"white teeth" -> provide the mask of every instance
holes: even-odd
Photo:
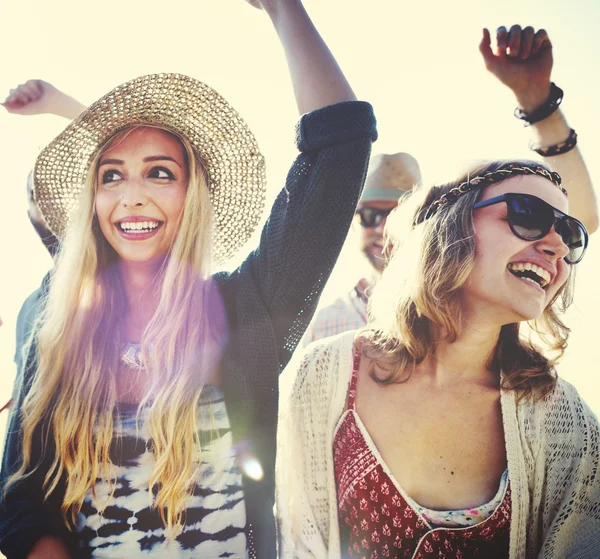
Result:
[[[538,283],[530,278],[522,277],[520,278],[531,282],[544,288],[549,283],[551,279],[551,275],[548,271],[541,267],[535,264],[527,262],[528,263],[512,263],[508,265],[508,268],[513,271],[518,272],[530,271],[540,278]]]
[[[160,224],[159,222],[145,221],[143,222],[120,222],[119,225],[122,231],[127,231],[151,231],[157,228]]]

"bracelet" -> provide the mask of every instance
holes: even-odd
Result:
[[[566,140],[557,144],[545,147],[541,147],[537,148],[534,146],[530,146],[530,150],[531,149],[540,155],[544,157],[550,157],[563,154],[568,152],[572,150],[577,144],[577,134],[574,129],[570,129],[570,134]]]
[[[514,112],[514,116],[519,119],[525,121],[525,127],[545,119],[557,110],[563,99],[564,94],[563,90],[551,82],[550,93],[548,99],[540,106],[530,113],[526,113],[523,109],[517,107]]]

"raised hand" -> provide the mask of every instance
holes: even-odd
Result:
[[[9,95],[3,103],[0,103],[9,113],[23,115],[53,114],[67,118],[72,119],[85,109],[85,106],[73,98],[59,90],[49,83],[42,80],[33,79],[26,82],[11,90]]]
[[[525,112],[530,112],[545,102],[550,92],[550,78],[553,64],[552,45],[545,30],[541,29],[536,32],[533,27],[528,26],[523,29],[518,25],[513,25],[508,32],[506,27],[499,27],[496,32],[497,52],[492,51],[490,31],[483,29],[483,37],[480,44],[480,51],[482,55],[487,69],[502,83],[511,89],[515,95],[518,103]]]
[[[502,83],[512,90],[519,106],[527,113],[531,113],[546,102],[550,93],[551,74],[553,66],[553,49],[548,35],[544,29],[536,31],[530,26],[523,28],[515,24],[509,31],[504,27],[499,27],[496,32],[497,47],[495,53],[492,49],[490,33],[487,29],[483,29],[483,37],[479,47],[487,69]],[[596,231],[599,222],[595,194],[591,179],[579,150],[576,148],[568,152],[552,158],[548,161],[563,178],[563,183],[569,192],[569,205],[571,214],[584,222],[590,233]],[[560,144],[570,135],[570,127],[560,109],[529,127],[532,145],[545,147]]]
[[[300,114],[308,113],[324,106],[357,99],[332,54],[313,24],[303,5],[302,0],[245,0],[249,4],[266,12],[270,18],[284,50],[293,86],[298,108]]]

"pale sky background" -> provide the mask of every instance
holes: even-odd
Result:
[[[600,184],[600,136],[599,71],[600,47],[598,0],[503,0],[471,0],[406,2],[399,0],[306,0],[306,6],[349,78],[358,96],[374,105],[381,135],[373,150],[386,152],[409,151],[420,161],[425,181],[443,180],[459,163],[472,159],[530,156],[527,133],[512,115],[514,104],[511,93],[486,73],[478,49],[482,27],[518,24],[546,28],[554,45],[555,62],[553,80],[565,90],[564,113],[579,135],[580,146],[596,184]],[[120,83],[143,74],[157,72],[183,72],[211,84],[237,108],[255,132],[267,160],[270,200],[276,195],[295,153],[293,128],[298,117],[283,55],[267,17],[241,0],[169,0],[109,0],[94,3],[69,0],[32,0],[0,4],[2,70],[0,74],[0,97],[29,78],[42,78],[88,104]],[[0,107],[0,160],[2,164],[0,314],[5,324],[0,330],[0,399],[8,399],[14,376],[14,330],[17,313],[25,297],[37,286],[52,264],[26,217],[25,180],[39,150],[66,126],[66,121],[54,116],[21,117],[9,115]],[[600,342],[597,325],[600,308],[597,274],[600,269],[600,254],[593,236],[588,254],[578,271],[575,303],[565,320],[573,331],[570,344],[558,372],[575,385],[597,414],[600,410],[600,369],[595,352]],[[322,300],[326,301],[349,287],[362,271],[351,265],[346,254]]]

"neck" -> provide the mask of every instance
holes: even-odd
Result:
[[[487,365],[497,343],[500,333],[500,326],[485,321],[465,320],[459,336],[454,342],[448,342],[445,338],[443,331],[439,333],[434,355],[419,367],[426,376],[430,377],[431,382],[436,386],[453,385],[457,383],[471,383],[489,386],[498,386],[498,376],[488,370]]]
[[[159,277],[160,264],[152,263],[134,263],[120,261],[120,274],[128,304],[127,312],[124,324],[124,341],[139,343],[144,331],[154,314],[158,305],[160,295]]]

